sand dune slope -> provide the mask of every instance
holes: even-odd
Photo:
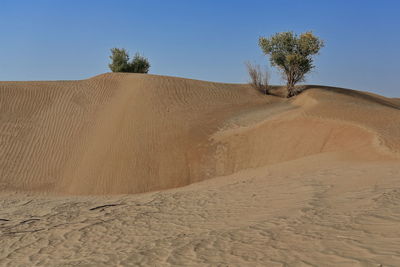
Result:
[[[176,187],[241,170],[294,159],[313,154],[333,152],[352,153],[352,157],[361,156],[376,157],[376,153],[386,151],[386,157],[400,151],[400,144],[397,139],[400,134],[399,106],[397,101],[365,93],[335,88],[311,88],[293,100],[258,94],[247,85],[221,84],[170,77],[134,74],[104,74],[87,80],[79,81],[41,82],[0,82],[0,187],[7,190],[28,190],[80,194],[136,193]]]
[[[132,74],[105,74],[87,80],[55,82],[0,82],[0,266],[400,266],[400,244],[400,105],[399,100],[347,89],[309,85],[304,93],[291,99],[259,95],[247,85],[223,84],[160,76]]]
[[[208,137],[219,127],[219,123],[230,114],[240,110],[274,101],[263,99],[246,86],[217,84],[174,78],[143,75],[106,74],[88,80],[67,82],[17,82],[1,83],[1,119],[0,123],[1,141],[1,172],[0,181],[3,188],[14,189],[66,192],[75,194],[84,193],[133,193],[179,186],[201,179],[206,170],[201,165],[207,153]]]

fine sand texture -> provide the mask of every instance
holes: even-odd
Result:
[[[173,77],[139,74],[107,74],[80,81],[24,82],[0,82],[0,266],[7,266],[358,266],[400,266],[400,103],[398,99],[347,89],[308,85],[302,94],[290,99],[260,94],[248,85],[214,83]]]

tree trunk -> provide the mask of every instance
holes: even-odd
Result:
[[[289,98],[295,95],[295,84],[296,84],[298,80],[296,80],[296,75],[295,71],[291,70],[290,70],[286,72],[287,84],[287,98]]]
[[[293,76],[294,75],[290,74],[288,75],[287,84],[287,98],[289,98],[293,96],[294,90],[293,92],[294,88],[294,84],[295,86]]]

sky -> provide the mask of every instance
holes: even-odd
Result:
[[[249,82],[244,63],[248,61],[263,65],[269,65],[268,59],[258,46],[258,37],[263,36],[267,37],[277,32],[290,31],[301,33],[310,30],[325,41],[325,46],[315,58],[315,69],[307,77],[306,83],[328,85],[369,91],[391,97],[400,97],[400,87],[397,76],[400,76],[400,1],[394,0],[279,0],[270,1],[234,0],[157,0],[138,1],[108,0],[0,0],[0,80],[70,80],[85,79],[108,71],[110,47],[126,48],[132,54],[139,52],[148,58],[151,64],[150,73],[219,82],[238,83]],[[284,84],[279,72],[270,66],[272,84]]]

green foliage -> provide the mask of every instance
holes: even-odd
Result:
[[[287,82],[288,97],[295,95],[295,84],[304,80],[306,74],[314,68],[312,55],[318,54],[320,49],[324,46],[324,42],[313,34],[312,32],[308,32],[304,33],[299,36],[291,32],[281,32],[283,33],[278,33],[268,38],[262,37],[259,38],[259,45],[265,54],[270,56],[271,65],[277,67],[282,71],[283,75]]]
[[[140,73],[148,73],[150,66],[150,64],[146,58],[142,56],[138,53],[137,52],[129,65],[129,71],[127,72]]]
[[[148,73],[150,66],[148,59],[142,56],[138,53],[136,53],[133,59],[129,63],[129,56],[127,50],[123,48],[122,49],[116,48],[111,48],[111,54],[110,58],[112,62],[109,64],[109,68],[110,68],[112,72],[120,72],[143,73]]]
[[[112,72],[127,72],[129,67],[129,62],[128,64],[129,58],[129,56],[127,51],[125,50],[127,49],[112,48],[111,50],[111,54],[110,58],[112,62],[109,64],[109,68],[110,68]]]

